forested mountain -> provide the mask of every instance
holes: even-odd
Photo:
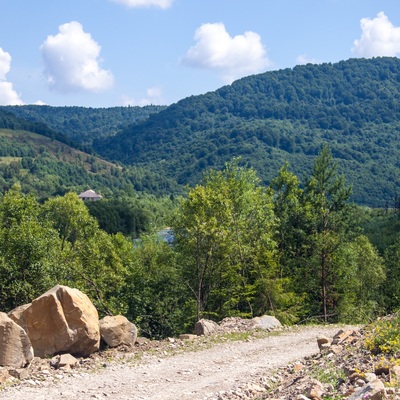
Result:
[[[131,124],[147,119],[149,115],[156,113],[166,108],[165,106],[125,107],[99,108],[71,107],[58,107],[31,105],[23,106],[0,106],[0,111],[6,111],[33,125],[32,122],[40,126],[47,125],[49,130],[60,132],[75,142],[81,144],[90,145],[94,138],[113,136],[123,128]],[[23,128],[18,129],[30,130],[34,132],[41,133],[36,130]]]
[[[149,171],[139,167],[123,167],[113,164],[69,146],[57,140],[38,134],[21,130],[0,129],[0,192],[4,193],[15,183],[20,184],[24,193],[32,192],[43,198],[63,194],[71,190],[78,192],[92,188],[98,191],[106,197],[122,195],[131,196],[138,192],[143,192],[161,195],[179,192],[177,184],[155,172]]]
[[[36,133],[61,142],[69,145],[73,145],[79,147],[77,143],[75,143],[69,138],[65,135],[51,128],[45,123],[39,120],[39,121],[26,120],[22,118],[17,117],[13,111],[18,109],[18,107],[24,107],[22,106],[0,106],[0,129],[22,130],[31,132]]]
[[[204,171],[210,167],[218,168],[234,156],[242,156],[243,161],[256,169],[265,184],[270,182],[282,165],[288,161],[294,173],[301,176],[310,169],[312,162],[324,143],[328,144],[348,182],[353,185],[353,200],[361,204],[381,206],[392,199],[400,188],[399,160],[400,156],[400,91],[399,58],[375,58],[371,59],[352,59],[334,64],[308,65],[246,77],[216,91],[199,96],[189,97],[149,117],[146,121],[132,125],[114,137],[94,141],[95,151],[109,159],[132,165],[139,165],[165,171],[169,176],[177,179],[180,184],[193,184],[198,182]]]

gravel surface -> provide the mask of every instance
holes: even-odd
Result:
[[[174,400],[219,399],[221,393],[233,390],[248,382],[253,382],[262,377],[268,378],[276,369],[319,351],[316,338],[321,335],[332,336],[339,330],[339,326],[296,328],[244,342],[232,341],[215,345],[211,348],[194,351],[185,351],[179,354],[165,356],[146,351],[140,360],[115,362],[111,361],[102,364],[93,372],[82,372],[79,368],[68,373],[53,375],[49,379],[24,381],[21,385],[8,387],[0,392],[0,399],[25,400],[33,399],[38,400],[60,399],[67,400],[93,399],[144,400]]]

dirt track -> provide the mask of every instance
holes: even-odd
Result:
[[[144,356],[140,362],[133,364],[111,364],[95,373],[84,373],[78,372],[71,375],[66,375],[58,382],[45,381],[36,386],[25,384],[0,392],[0,399],[25,400],[47,400],[52,399],[75,400],[87,399],[144,400],[179,400],[214,399],[218,398],[218,392],[230,390],[262,376],[268,376],[270,371],[318,351],[316,339],[321,334],[332,336],[338,331],[339,327],[306,327],[246,342],[230,342],[216,345],[212,348],[194,352],[188,352],[163,358],[152,356]]]

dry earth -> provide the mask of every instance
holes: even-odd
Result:
[[[166,341],[162,347],[143,352],[140,358],[128,353],[116,353],[108,358],[99,357],[96,369],[84,369],[84,361],[81,367],[73,370],[55,373],[42,368],[40,378],[31,378],[0,391],[0,399],[25,400],[33,399],[37,400],[60,399],[66,400],[95,399],[141,400],[196,399],[208,400],[222,398],[221,393],[238,389],[249,382],[266,382],[276,369],[307,356],[318,353],[318,348],[316,338],[321,335],[332,336],[339,330],[339,326],[296,328],[270,334],[266,337],[258,338],[253,337],[247,341],[231,341],[215,344],[209,349],[199,338],[184,350],[172,341]]]

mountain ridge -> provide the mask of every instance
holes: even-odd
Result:
[[[168,176],[176,178],[180,184],[196,184],[208,168],[219,168],[232,157],[241,156],[244,162],[256,169],[264,183],[268,184],[285,162],[289,162],[295,174],[301,174],[310,170],[313,160],[324,144],[328,144],[340,166],[340,170],[354,187],[353,200],[361,204],[381,206],[395,195],[400,187],[397,168],[400,155],[399,139],[400,125],[400,98],[399,59],[387,57],[369,59],[352,59],[333,64],[329,63],[317,65],[310,64],[246,77],[212,92],[184,99],[151,116],[147,120],[126,128],[114,137],[94,141],[94,150],[106,159],[165,170]]]

